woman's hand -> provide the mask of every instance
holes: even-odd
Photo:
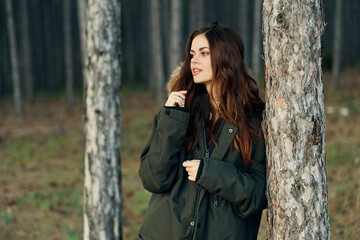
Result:
[[[165,104],[165,106],[171,107],[174,106],[185,107],[185,100],[187,91],[185,90],[181,90],[183,91],[171,92]]]
[[[198,160],[195,159],[193,160],[184,161],[183,163],[183,166],[188,173],[189,176],[188,177],[189,180],[194,181],[196,180],[196,178],[200,164],[200,161],[202,160]]]

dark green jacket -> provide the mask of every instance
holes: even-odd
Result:
[[[202,137],[197,147],[190,156],[186,156],[184,144],[189,118],[189,113],[174,109],[163,108],[155,117],[151,136],[141,155],[141,164],[139,172],[144,188],[153,193],[139,233],[139,239],[164,240],[189,239],[206,240],[237,239],[256,239],[261,218],[261,214],[266,202],[265,191],[266,182],[265,161],[265,148],[263,140],[259,139],[253,143],[253,151],[251,157],[254,163],[243,166],[241,153],[234,148],[228,151],[238,129],[227,122],[223,123],[217,139],[217,143],[209,157],[205,157],[205,143]],[[192,159],[203,159],[203,166],[201,174],[196,182],[189,181],[187,173],[182,165],[183,161]],[[260,121],[252,121],[252,125],[260,126]],[[203,126],[199,125],[199,133]]]

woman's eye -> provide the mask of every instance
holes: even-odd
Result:
[[[209,55],[209,53],[207,52],[202,52],[202,55],[205,56]]]

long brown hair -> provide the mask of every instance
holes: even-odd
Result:
[[[220,118],[239,128],[233,143],[233,146],[242,153],[244,165],[251,162],[252,138],[254,135],[261,136],[261,130],[250,127],[250,118],[253,117],[261,118],[261,114],[264,108],[264,103],[259,97],[257,84],[253,78],[248,74],[244,64],[244,48],[243,43],[240,37],[234,30],[227,26],[219,25],[217,23],[204,26],[194,31],[187,40],[186,50],[178,79],[171,87],[170,91],[174,91],[187,90],[187,96],[185,102],[186,109],[190,114],[190,120],[187,131],[187,136],[185,140],[185,144],[187,152],[193,150],[199,141],[200,134],[195,131],[201,117],[198,111],[201,93],[206,93],[206,87],[202,84],[195,84],[193,78],[190,66],[191,59],[190,52],[192,42],[195,37],[202,34],[206,37],[209,43],[212,68],[213,72],[212,88],[215,87],[221,91],[218,113],[219,119],[211,118],[205,127],[214,142],[214,131],[219,122]],[[210,106],[210,111],[213,117],[216,115],[216,109]],[[209,94],[210,99],[214,102],[214,97],[211,90]]]

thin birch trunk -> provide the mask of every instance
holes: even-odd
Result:
[[[267,172],[268,226],[267,239],[329,239],[329,225],[325,155],[325,119],[321,61],[321,39],[323,22],[322,4],[321,0],[307,1],[279,1],[265,0],[263,7],[263,21],[264,49],[266,70],[265,71],[265,92],[266,108],[264,114],[263,128],[267,149]]]
[[[73,77],[73,65],[72,54],[73,48],[72,50],[71,31],[71,0],[64,0],[64,37],[65,59],[66,85],[67,103],[68,107],[72,106],[74,102]]]
[[[16,113],[19,117],[23,117],[25,113],[24,111],[24,107],[21,92],[21,86],[19,74],[18,56],[17,51],[17,45],[15,35],[15,30],[13,14],[11,2],[11,0],[7,0],[5,1],[6,7],[7,19],[7,23],[9,38],[10,51],[11,67],[12,76],[13,90],[13,94],[15,105]]]
[[[85,87],[85,110],[84,115],[85,147],[85,155],[84,212],[84,239],[118,240],[122,238],[121,223],[121,175],[120,152],[120,105],[121,69],[120,61],[121,49],[120,8],[122,3],[118,0],[89,0],[87,12],[87,53],[89,57],[86,60],[86,73],[87,83]]]
[[[335,0],[335,18],[334,31],[333,52],[332,76],[332,86],[334,87],[338,87],[339,85],[339,80],[341,64],[341,54],[342,28],[343,28],[342,23],[342,9],[343,1],[341,0]]]

